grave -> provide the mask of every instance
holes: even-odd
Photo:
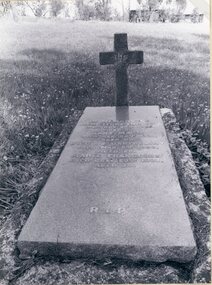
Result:
[[[104,258],[113,257],[161,262],[168,260],[183,262],[188,262],[194,259],[196,252],[196,247],[182,192],[178,179],[159,108],[158,106],[128,106],[127,92],[124,91],[125,97],[117,90],[116,107],[87,107],[70,137],[35,206],[22,230],[17,243],[21,253],[29,255],[36,250],[39,255],[52,255],[76,258]],[[116,70],[116,79],[119,85],[126,76],[128,63],[141,63],[143,57],[142,52],[133,53],[128,51],[127,46],[126,33],[115,37],[115,41],[121,38],[125,48],[120,50],[119,40],[114,52],[100,54],[100,64],[115,64]]]

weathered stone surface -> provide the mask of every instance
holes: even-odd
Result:
[[[210,239],[210,224],[208,221],[205,227],[201,220],[204,219],[209,221],[210,217],[210,204],[204,192],[204,189],[190,153],[184,141],[179,138],[180,134],[179,130],[176,126],[176,121],[169,109],[162,109],[163,119],[164,120],[173,155],[181,163],[176,163],[176,168],[180,181],[187,208],[189,201],[195,201],[197,211],[193,211],[191,218],[194,225],[194,230],[195,239],[198,240],[198,253],[195,259],[195,263],[192,268],[192,275],[189,279],[189,274],[190,270],[186,267],[182,269],[170,265],[160,264],[160,270],[156,270],[155,264],[144,265],[140,264],[137,269],[133,266],[127,264],[114,267],[109,261],[105,260],[105,271],[103,272],[96,261],[96,274],[89,264],[84,260],[69,264],[59,263],[55,260],[50,263],[43,260],[41,264],[35,259],[28,261],[19,260],[16,249],[16,237],[21,227],[25,222],[35,202],[36,197],[40,190],[44,180],[54,165],[57,158],[68,137],[67,134],[72,129],[73,122],[69,122],[54,145],[42,164],[39,168],[35,179],[28,185],[26,193],[22,196],[5,223],[2,226],[0,232],[1,241],[0,254],[0,283],[8,285],[10,279],[16,276],[17,280],[13,280],[13,285],[20,285],[41,284],[50,285],[55,284],[80,283],[147,283],[200,283],[200,280],[205,280],[202,282],[210,283],[210,243],[206,242]],[[29,197],[31,197],[31,202],[29,205]],[[202,200],[197,197],[202,195]]]
[[[210,218],[211,214],[211,204],[205,192],[205,190],[200,178],[199,173],[192,158],[191,153],[185,143],[180,137],[180,131],[178,126],[177,126],[175,117],[170,109],[162,109],[161,111],[166,128],[170,145],[176,166],[178,175],[190,217],[194,226],[194,233],[197,244],[198,251],[194,263],[191,276],[191,283],[211,283],[211,234],[210,227],[211,223]]]
[[[30,253],[37,250],[40,255],[49,255],[79,257],[113,257],[150,260],[162,262],[168,260],[187,262],[194,258],[196,251],[195,244],[181,189],[178,180],[158,106],[143,107],[114,107],[86,108],[85,112],[71,136],[40,197],[18,239],[18,247],[24,253]]]

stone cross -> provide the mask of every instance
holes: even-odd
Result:
[[[100,64],[102,65],[113,64],[115,65],[116,75],[116,106],[127,106],[129,105],[128,98],[128,83],[127,68],[129,64],[139,64],[143,63],[143,51],[129,51],[128,48],[127,36],[126,32],[121,34],[114,34],[114,51],[112,52],[100,52],[99,56]]]

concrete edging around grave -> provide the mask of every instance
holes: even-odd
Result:
[[[194,226],[194,233],[198,248],[198,252],[195,260],[193,266],[190,282],[195,283],[206,282],[210,282],[210,203],[206,195],[201,181],[190,152],[185,143],[180,137],[179,128],[177,127],[176,120],[170,109],[161,109],[161,113],[164,121],[173,156],[186,203],[189,215]],[[15,205],[14,208],[2,227],[0,233],[0,240],[2,247],[0,250],[0,258],[1,272],[0,276],[1,284],[8,284],[10,279],[14,277],[14,269],[17,265],[18,259],[16,249],[16,245],[17,237],[22,227],[26,221],[37,199],[39,192],[45,183],[59,156],[66,142],[73,127],[77,122],[81,114],[80,111],[76,116],[69,121],[55,142],[52,148],[38,169],[36,176],[30,181],[23,195]],[[35,265],[32,261],[31,266]],[[26,199],[28,203],[25,203]]]
[[[210,239],[210,202],[206,194],[197,169],[194,162],[190,151],[183,140],[180,137],[180,131],[174,115],[170,109],[163,108],[161,112],[163,119],[166,128],[172,154],[174,158],[176,168],[183,193],[189,215],[193,226],[194,234],[198,249],[198,252],[194,262],[191,278],[192,283],[201,283],[210,282],[211,278],[211,262]]]

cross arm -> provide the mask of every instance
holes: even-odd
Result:
[[[114,64],[116,59],[116,56],[114,52],[100,52],[99,57],[100,65]]]
[[[128,51],[128,57],[127,62],[130,64],[139,64],[143,63],[143,51]]]

